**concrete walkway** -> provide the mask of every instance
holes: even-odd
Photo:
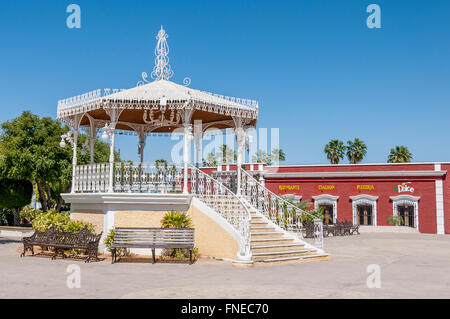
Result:
[[[297,263],[274,266],[263,266],[248,268],[236,268],[227,262],[213,261],[200,261],[193,265],[181,264],[118,263],[113,265],[108,261],[87,264],[69,259],[53,261],[46,257],[30,257],[20,258],[16,250],[20,247],[20,243],[0,237],[0,298],[315,298],[450,298],[450,236],[416,234],[364,233],[366,234],[325,239],[326,250],[332,257],[331,261]],[[81,287],[69,289],[66,284],[68,276],[67,267],[72,264],[79,265],[81,272]],[[371,264],[380,265],[381,288],[368,288],[366,282],[369,274],[366,267]]]

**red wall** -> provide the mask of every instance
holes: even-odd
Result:
[[[450,177],[449,179],[448,175],[450,172],[450,164],[442,164],[441,166],[441,170],[447,170],[447,174],[444,178],[443,183],[444,205],[444,229],[446,234],[450,234]]]
[[[266,176],[265,180],[267,188],[278,194],[290,194],[295,193],[304,199],[313,202],[312,196],[327,194],[339,196],[337,210],[338,220],[352,220],[352,201],[349,196],[365,194],[379,197],[377,203],[377,225],[386,227],[388,217],[393,215],[393,204],[389,197],[405,194],[416,196],[420,196],[418,207],[419,211],[419,231],[423,233],[437,233],[436,218],[436,208],[435,177],[429,177],[400,178],[386,177],[348,178],[305,178],[293,177],[283,178]],[[399,171],[434,170],[434,164],[385,164],[383,165],[335,165],[297,166],[265,167],[266,171],[273,172],[309,172],[382,171]],[[450,234],[450,181],[445,175],[444,187],[445,232]],[[408,192],[400,193],[393,188],[404,182],[411,182],[410,186],[414,188],[414,193]],[[357,189],[357,185],[373,185],[373,189],[369,190]],[[334,185],[334,189],[323,190],[319,189],[319,185]],[[450,164],[443,164],[440,169],[450,171]],[[279,189],[280,185],[291,186],[291,189]],[[293,186],[298,186],[300,190],[295,190]]]

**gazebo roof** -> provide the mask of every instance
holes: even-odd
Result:
[[[180,127],[180,116],[183,110],[193,110],[190,122],[201,120],[205,128],[213,126],[218,129],[234,127],[233,118],[238,117],[242,118],[246,125],[256,126],[258,115],[258,103],[253,100],[232,97],[215,94],[180,85],[168,80],[173,73],[168,62],[168,47],[165,41],[167,36],[162,28],[157,37],[158,43],[155,52],[156,58],[152,76],[157,79],[148,83],[146,73],[142,74],[143,81],[139,82],[137,86],[129,89],[99,89],[68,99],[58,101],[58,107],[57,118],[69,124],[74,116],[82,114],[80,126],[89,126],[92,121],[96,121],[96,127],[100,127],[110,120],[108,110],[115,109],[122,109],[117,124],[117,129],[133,131],[137,131],[136,127],[145,126],[145,132],[172,132],[176,127]]]

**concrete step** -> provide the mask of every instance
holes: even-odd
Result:
[[[255,264],[259,264],[270,265],[280,264],[292,262],[307,261],[329,260],[329,255],[327,254],[309,254],[311,255],[306,255],[290,257],[268,258],[260,260],[254,260]]]
[[[300,257],[306,255],[316,255],[317,253],[316,251],[308,249],[302,249],[298,250],[288,250],[284,251],[264,252],[254,252],[252,253],[252,257],[253,261],[257,261],[261,260],[278,258],[293,257]]]
[[[250,220],[251,225],[258,226],[268,225],[269,223],[264,220],[257,220],[251,219],[253,220]]]
[[[274,232],[275,230],[275,228],[270,226],[252,226],[251,224],[250,229],[251,233],[258,232]]]
[[[254,221],[264,221],[263,217],[261,216],[252,216],[251,219],[252,223]]]
[[[251,232],[251,238],[257,239],[262,238],[274,238],[272,239],[282,238],[285,236],[284,233],[280,232]]]
[[[286,244],[267,244],[255,245],[251,245],[251,251],[254,252],[273,252],[280,251],[299,250],[304,249],[305,245],[304,244],[296,243],[288,243]]]
[[[287,244],[292,243],[295,241],[293,239],[285,238],[262,238],[254,239],[256,238],[251,238],[251,246],[256,245],[260,245],[283,244]]]

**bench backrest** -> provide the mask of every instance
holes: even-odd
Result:
[[[115,229],[114,244],[128,244],[133,243],[155,245],[168,245],[172,244],[189,245],[194,245],[194,228],[126,228],[120,227]]]

